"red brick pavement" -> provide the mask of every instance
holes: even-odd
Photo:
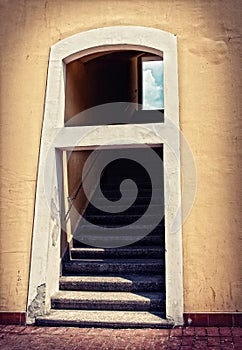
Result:
[[[233,349],[242,350],[242,332],[241,328],[234,328],[224,327],[220,328],[214,327],[207,328],[203,327],[178,327],[170,330],[160,329],[111,329],[89,328],[40,327],[26,326],[8,326],[0,325],[0,350],[59,350],[65,349],[72,350],[160,350],[167,349],[182,350],[197,349],[222,350]]]

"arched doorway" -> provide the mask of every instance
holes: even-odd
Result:
[[[180,201],[180,174],[179,159],[175,161],[172,152],[179,156],[179,132],[175,132],[171,135],[170,122],[179,129],[176,37],[172,34],[151,28],[123,26],[102,28],[78,34],[63,40],[52,47],[50,55],[44,120],[40,154],[36,199],[28,303],[28,322],[32,323],[36,317],[49,311],[51,307],[51,296],[58,291],[61,261],[60,251],[61,241],[61,223],[63,219],[63,207],[65,199],[65,170],[63,166],[64,152],[71,150],[82,151],[91,149],[102,144],[102,138],[112,140],[111,144],[116,145],[116,140],[122,139],[124,127],[126,139],[134,139],[139,144],[161,144],[163,148],[164,160],[165,235],[166,263],[166,317],[173,320],[177,324],[182,324],[183,320],[182,247]],[[80,114],[80,118],[72,118],[90,106],[97,105],[101,102],[117,102],[117,95],[133,103],[132,93],[136,90],[138,102],[143,98],[138,79],[127,80],[126,72],[129,68],[135,77],[135,70],[130,68],[140,55],[144,57],[151,56],[162,59],[164,66],[164,113],[161,119],[150,112],[142,119],[138,110],[132,114],[135,118],[124,126],[120,121],[103,121],[94,118],[91,123]],[[84,59],[90,67],[94,60],[102,63],[102,67],[110,68],[112,73],[116,72],[120,78],[129,87],[127,92],[118,86],[112,88],[112,78],[99,89],[101,93],[94,91],[81,100],[73,91],[79,91],[72,87],[71,75],[77,70],[81,71],[81,65]],[[100,65],[95,63],[94,74],[99,82],[103,82],[103,72],[100,72]],[[177,230],[171,232],[172,223],[176,215]],[[71,92],[73,102],[68,104],[67,99],[68,91]],[[82,84],[81,72],[74,84]],[[171,137],[172,151],[166,144]],[[53,160],[46,165],[46,160],[49,156]],[[115,62],[119,62],[120,71],[115,66]],[[140,73],[136,71],[136,79]]]

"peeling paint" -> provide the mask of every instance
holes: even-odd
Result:
[[[54,198],[51,199],[51,215],[52,221],[51,230],[52,246],[54,246],[55,248],[57,241],[59,232],[60,222],[60,216],[58,208],[56,203],[58,202],[58,192],[56,187],[54,187]]]
[[[31,303],[28,308],[28,315],[30,318],[34,318],[41,315],[44,315],[45,311],[45,297],[46,289],[46,285],[45,283],[37,287],[37,294],[36,296]]]
[[[215,303],[216,295],[215,291],[211,286],[210,288],[212,291],[213,302]]]
[[[59,227],[56,223],[57,222],[53,222],[52,228],[51,230],[52,246],[55,247],[58,239]]]

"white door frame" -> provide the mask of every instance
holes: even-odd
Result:
[[[118,140],[122,138],[124,128],[127,136],[139,143],[155,144],[160,143],[164,144],[165,222],[166,268],[166,315],[178,325],[183,324],[183,293],[182,260],[181,192],[180,179],[180,145],[177,58],[177,42],[174,34],[147,27],[127,26],[115,26],[96,29],[74,35],[59,42],[51,47],[49,63],[44,117],[40,153],[37,184],[35,210],[33,230],[31,261],[27,310],[27,323],[33,323],[36,315],[45,313],[50,310],[50,298],[59,288],[60,264],[60,242],[61,230],[58,223],[62,200],[62,151],[77,146],[81,147],[97,145],[98,135],[114,136]],[[72,127],[64,128],[65,80],[65,65],[78,58],[96,52],[111,50],[128,50],[132,49],[144,51],[159,55],[163,52],[164,62],[164,87],[165,91],[164,108],[165,112],[164,123],[145,124],[145,130],[142,125],[110,125],[98,126],[98,134],[96,126]],[[51,168],[46,168],[46,159],[51,155],[53,159]],[[48,200],[55,209],[54,213],[49,209]],[[46,194],[46,187],[51,190]],[[61,137],[55,136],[61,133]]]

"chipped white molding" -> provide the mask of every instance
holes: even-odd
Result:
[[[166,315],[178,324],[183,324],[183,295],[181,210],[178,211],[177,220],[178,230],[174,233],[169,232],[174,217],[181,201],[180,174],[180,143],[179,132],[171,132],[168,123],[168,117],[179,130],[178,84],[177,61],[177,42],[174,34],[147,27],[125,26],[115,26],[92,30],[74,35],[59,42],[51,48],[49,63],[44,117],[40,151],[32,244],[32,250],[28,300],[28,308],[32,310],[27,317],[27,323],[33,323],[33,302],[38,296],[36,291],[45,284],[45,300],[43,304],[46,312],[50,310],[50,298],[58,289],[60,270],[60,229],[57,225],[58,215],[61,211],[62,195],[62,149],[66,149],[77,145],[77,140],[90,131],[89,137],[84,138],[79,147],[98,145],[98,136],[104,137],[110,133],[122,136],[125,127],[127,139],[134,139],[138,142],[150,144],[163,143],[161,140],[165,139],[172,143],[172,149],[179,156],[175,159],[167,144],[164,144],[165,217],[166,263]],[[164,103],[165,119],[163,124],[146,124],[144,129],[152,131],[145,134],[142,130],[142,125],[129,125],[99,126],[97,136],[94,131],[97,126],[64,128],[65,78],[65,64],[91,53],[111,50],[128,50],[132,49],[144,51],[159,55],[163,53],[164,61],[164,87],[165,99]],[[52,196],[56,214],[54,218],[48,207],[45,191],[45,164],[50,145],[53,159],[53,166],[48,171],[48,184],[53,190]],[[55,144],[55,136],[61,129],[63,138]],[[56,188],[59,194],[54,193]]]

